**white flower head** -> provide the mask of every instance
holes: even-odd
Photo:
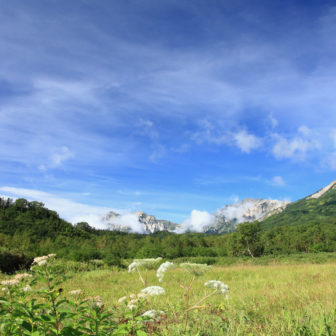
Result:
[[[128,303],[127,307],[132,310],[136,308],[138,303],[138,300],[137,299],[133,299]]]
[[[144,299],[145,298],[149,295],[145,293],[140,293],[136,295],[138,296],[136,297]]]
[[[42,257],[38,257],[34,258],[33,264],[39,264],[39,263],[48,259],[48,256],[40,256]]]
[[[76,296],[81,294],[82,290],[80,289],[75,289],[77,290],[73,290],[68,293],[71,295],[72,295]]]
[[[20,274],[16,274],[14,278],[17,280],[19,280],[19,281],[25,278],[30,278],[33,276],[30,274],[26,273],[22,273]]]
[[[56,257],[56,254],[48,254],[48,258],[51,258]]]
[[[168,261],[160,265],[160,266],[157,271],[156,275],[160,283],[161,281],[162,283],[164,276],[164,275],[167,271],[176,267],[177,266],[173,263]]]
[[[97,296],[93,298],[94,302],[92,303],[92,307],[93,309],[100,308],[104,305],[103,304],[102,300],[100,296]]]
[[[160,318],[166,314],[162,311],[158,310],[149,310],[142,314],[142,316],[148,318],[147,322],[153,322],[154,320],[159,321],[162,319]]]
[[[47,262],[47,260],[42,260],[38,262],[37,263],[38,266],[42,266],[46,264]]]
[[[136,270],[143,269],[152,269],[156,268],[158,264],[162,259],[161,257],[157,258],[139,259],[134,259],[134,260],[128,267],[128,271],[131,272],[138,271]]]
[[[221,294],[225,294],[228,299],[229,289],[229,288],[227,285],[220,281],[216,280],[210,280],[204,283],[206,284],[203,284],[207,287],[212,288],[216,290]]]
[[[151,287],[147,287],[141,290],[141,293],[144,293],[151,296],[160,295],[165,293],[165,291],[162,287],[158,286],[149,286]]]
[[[18,284],[19,284],[19,280],[15,279],[10,279],[12,280],[5,280],[1,281],[1,285],[8,286],[14,286]]]
[[[23,291],[26,292],[32,291],[32,290],[31,286],[27,285],[24,287],[23,286]]]
[[[117,302],[119,304],[120,304],[127,300],[127,297],[125,296],[121,297]]]

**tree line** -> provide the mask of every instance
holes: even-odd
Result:
[[[78,223],[73,225],[60,218],[57,213],[46,208],[42,202],[30,202],[24,199],[15,200],[0,198],[0,253],[22,253],[30,257],[52,253],[56,253],[61,257],[73,260],[84,261],[95,259],[101,259],[110,264],[121,265],[121,259],[160,257],[170,259],[188,257],[203,257],[248,256],[255,258],[264,255],[271,255],[288,254],[300,252],[331,252],[336,251],[336,220],[334,216],[320,224],[316,219],[296,225],[284,225],[265,228],[258,222],[240,224],[235,232],[218,235],[214,234],[194,233],[175,234],[168,232],[158,232],[150,235],[127,233],[95,229],[85,222]]]

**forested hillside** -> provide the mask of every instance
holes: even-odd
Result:
[[[334,225],[336,222],[336,189],[332,189],[317,198],[311,198],[307,197],[295,202],[289,204],[284,211],[268,218],[262,222],[262,227],[265,229],[286,225],[296,226],[297,225],[315,225],[313,224],[331,225],[329,229],[334,229]]]
[[[40,202],[29,202],[24,199],[19,199],[14,202],[9,199],[0,199],[0,252],[20,253],[31,257],[51,253],[56,253],[61,257],[68,259],[82,261],[96,259],[103,259],[106,263],[122,266],[122,259],[153,257],[161,257],[170,259],[186,257],[198,257],[207,258],[207,262],[215,262],[213,257],[236,256],[245,256],[257,257],[263,255],[272,255],[302,252],[336,251],[336,228],[335,205],[336,191],[331,191],[320,199],[302,200],[291,205],[282,214],[276,215],[261,223],[257,222],[240,224],[235,232],[221,235],[194,233],[177,234],[166,232],[160,232],[150,235],[136,234],[94,229],[84,222],[73,225],[61,219],[57,213],[46,208]]]

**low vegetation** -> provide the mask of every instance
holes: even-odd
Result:
[[[93,265],[87,264],[88,271],[77,272],[76,268],[66,267],[67,261],[57,260],[54,255],[36,258],[31,271],[10,276],[1,275],[0,314],[0,335],[136,335],[140,336],[149,335],[292,335],[335,335],[336,325],[335,311],[336,293],[334,289],[334,280],[336,276],[336,264],[303,264],[289,265],[212,267],[191,263],[164,262],[157,259],[153,261],[155,270],[148,259],[144,264],[141,260],[135,261],[129,270],[111,269],[90,269]]]
[[[336,293],[334,289],[336,270],[336,222],[332,213],[335,196],[334,191],[317,200],[308,200],[309,205],[298,202],[279,217],[270,218],[262,224],[257,222],[240,224],[235,232],[223,235],[213,235],[190,233],[179,235],[167,232],[145,235],[96,230],[85,223],[79,223],[73,226],[60,218],[57,213],[49,210],[41,203],[19,199],[15,201],[0,199],[0,278],[1,282],[0,303],[0,335],[30,335],[34,336],[55,335],[186,335],[194,336],[227,335],[336,335]],[[320,202],[327,207],[322,213]],[[297,225],[290,225],[293,218]]]

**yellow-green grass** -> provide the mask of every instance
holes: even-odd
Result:
[[[144,309],[152,308],[166,311],[167,318],[157,325],[156,333],[160,335],[336,335],[336,288],[335,284],[336,276],[336,264],[304,264],[296,265],[252,266],[214,267],[204,275],[195,279],[192,286],[190,303],[195,303],[212,290],[203,286],[206,280],[220,280],[230,286],[230,296],[227,301],[224,296],[214,296],[201,303],[199,308],[191,312],[186,334],[183,323],[185,307],[184,291],[179,284],[189,285],[192,276],[180,269],[166,272],[163,284],[158,282],[153,271],[144,272],[149,285],[159,285],[165,288],[166,294],[151,298]],[[136,294],[144,287],[135,273],[129,273],[125,271],[98,270],[75,275],[64,284],[65,291],[81,288],[89,296],[100,295],[105,303],[113,308],[119,298],[125,295]]]

